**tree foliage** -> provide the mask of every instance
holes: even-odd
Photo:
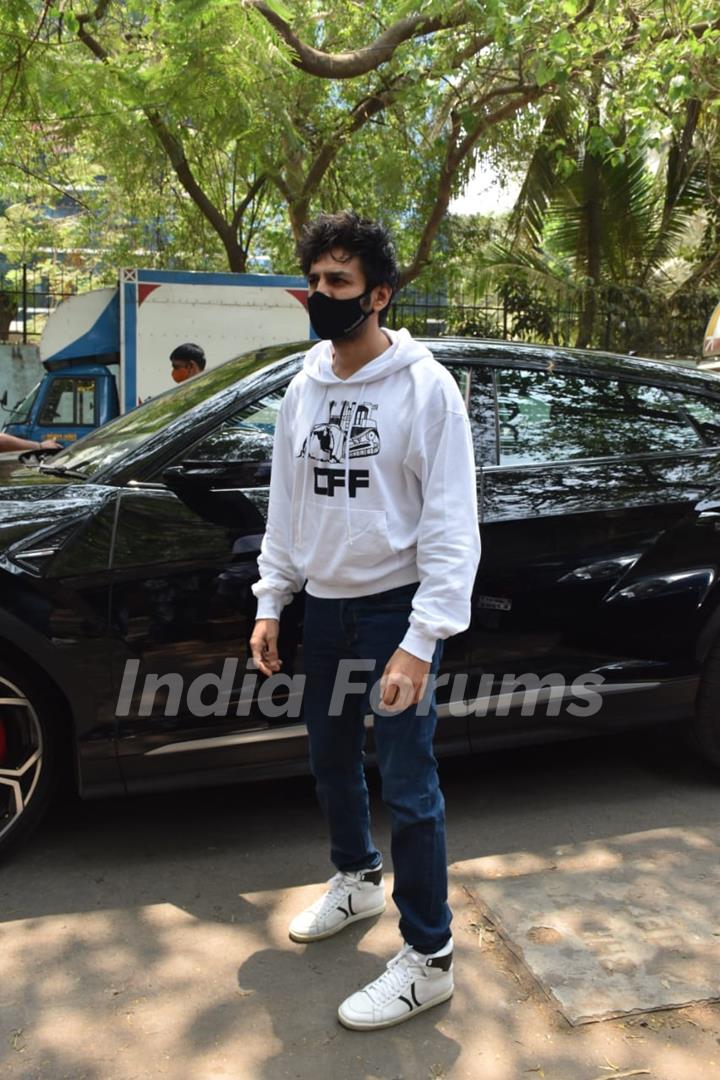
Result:
[[[577,114],[574,103],[596,97],[595,118],[584,134],[585,155],[580,163],[571,140],[547,145],[558,173],[577,167],[631,160],[670,131],[680,140],[690,101],[701,101],[708,131],[717,117],[720,23],[714,7],[702,0],[631,0],[621,7],[608,0],[418,0],[374,0],[368,5],[300,0],[290,9],[277,0],[7,0],[0,13],[0,174],[6,183],[27,182],[36,200],[60,194],[85,208],[88,247],[94,242],[127,259],[147,253],[154,261],[245,270],[254,258],[289,270],[294,240],[313,211],[350,205],[385,218],[397,232],[407,283],[427,271],[443,229],[451,197],[466,181],[481,156],[502,169],[517,169],[531,159],[540,132],[551,134],[553,116]]]

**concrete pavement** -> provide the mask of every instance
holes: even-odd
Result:
[[[27,848],[0,869],[0,1077],[27,1080],[129,1080],[164,1076],[176,1080],[318,1078],[541,1080],[593,1080],[600,1077],[649,1076],[659,1080],[704,1080],[720,1074],[720,1006],[707,1004],[573,1026],[503,938],[482,886],[491,860],[541,859],[555,846],[611,843],[613,837],[657,829],[714,830],[720,818],[717,777],[670,743],[642,738],[620,746],[613,740],[485,755],[442,765],[448,810],[457,976],[454,1000],[403,1025],[374,1034],[348,1032],[336,1023],[335,1008],[343,997],[377,974],[399,945],[392,904],[384,915],[313,946],[297,946],[287,939],[287,918],[317,894],[317,883],[329,876],[324,829],[308,779],[183,794],[62,806]],[[377,837],[387,850],[387,820],[373,781]]]

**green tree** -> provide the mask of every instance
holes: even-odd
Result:
[[[611,109],[602,77],[595,76],[585,101],[559,99],[547,114],[503,243],[496,245],[487,261],[503,283],[513,277],[539,287],[543,293],[580,301],[580,313],[576,344],[586,347],[596,336],[599,303],[613,297],[631,309],[636,302],[647,303],[652,293],[670,294],[677,285],[678,255],[704,214],[712,221],[712,163],[703,146],[706,121],[717,122],[716,101],[691,99],[672,114],[658,107],[656,120],[664,122],[661,137],[646,128],[643,140],[635,130],[631,138],[628,120]]]
[[[62,188],[62,164],[77,150],[107,178],[122,201],[115,218],[156,223],[155,245],[167,257],[193,257],[195,244],[209,261],[221,257],[231,269],[245,270],[252,253],[289,248],[281,233],[284,220],[296,238],[308,216],[322,206],[354,205],[367,212],[382,212],[397,228],[405,267],[403,281],[415,280],[428,266],[452,196],[468,177],[479,155],[492,154],[499,165],[518,164],[518,155],[528,155],[547,114],[560,101],[587,94],[601,68],[611,111],[632,121],[632,140],[647,136],[661,100],[676,105],[705,96],[717,62],[719,21],[701,0],[685,0],[669,12],[656,0],[619,6],[603,0],[464,0],[454,3],[377,0],[370,6],[300,0],[290,13],[279,0],[170,0],[161,4],[147,0],[8,0],[0,16],[0,106],[8,122],[4,161],[29,133],[44,142],[43,152],[25,166]]]

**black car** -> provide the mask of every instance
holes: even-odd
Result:
[[[306,740],[294,676],[302,671],[302,595],[283,613],[281,647],[287,679],[269,685],[246,663],[255,607],[251,589],[264,522],[275,420],[286,386],[302,362],[303,346],[288,346],[247,354],[193,379],[113,422],[63,453],[26,468],[15,465],[0,489],[0,851],[20,838],[39,820],[63,774],[87,797],[229,782],[306,770]],[[587,352],[475,340],[437,339],[426,343],[455,376],[467,404],[476,448],[483,551],[468,631],[446,642],[436,744],[438,753],[586,735],[665,721],[684,721],[705,756],[720,765],[720,379],[658,363]]]

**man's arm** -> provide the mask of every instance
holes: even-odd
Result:
[[[283,607],[290,602],[293,594],[302,588],[304,577],[293,561],[292,536],[293,449],[290,434],[285,424],[284,413],[287,400],[287,394],[279,410],[274,439],[267,524],[258,561],[260,580],[251,587],[257,599],[257,613],[255,626],[250,641],[252,655],[261,673],[269,675],[279,670],[280,664],[277,648],[280,615]]]
[[[0,433],[0,452],[22,451],[44,449],[61,449],[63,445],[52,439],[46,439],[38,442],[25,439],[4,433]]]
[[[419,701],[437,642],[466,629],[470,621],[470,601],[480,554],[474,453],[469,423],[463,404],[458,394],[457,408],[448,410],[443,417],[428,427],[416,423],[417,443],[408,459],[420,481],[423,499],[417,546],[417,563],[420,583],[414,597],[408,630],[386,667],[383,676],[383,705],[397,711]]]
[[[468,418],[458,394],[460,411],[447,411],[444,417],[422,433],[418,460],[423,499],[417,546],[417,562],[420,583],[414,597],[409,629],[400,645],[406,651],[426,661],[431,661],[437,639],[447,638],[467,628],[470,622],[470,601],[480,555],[474,451]]]

